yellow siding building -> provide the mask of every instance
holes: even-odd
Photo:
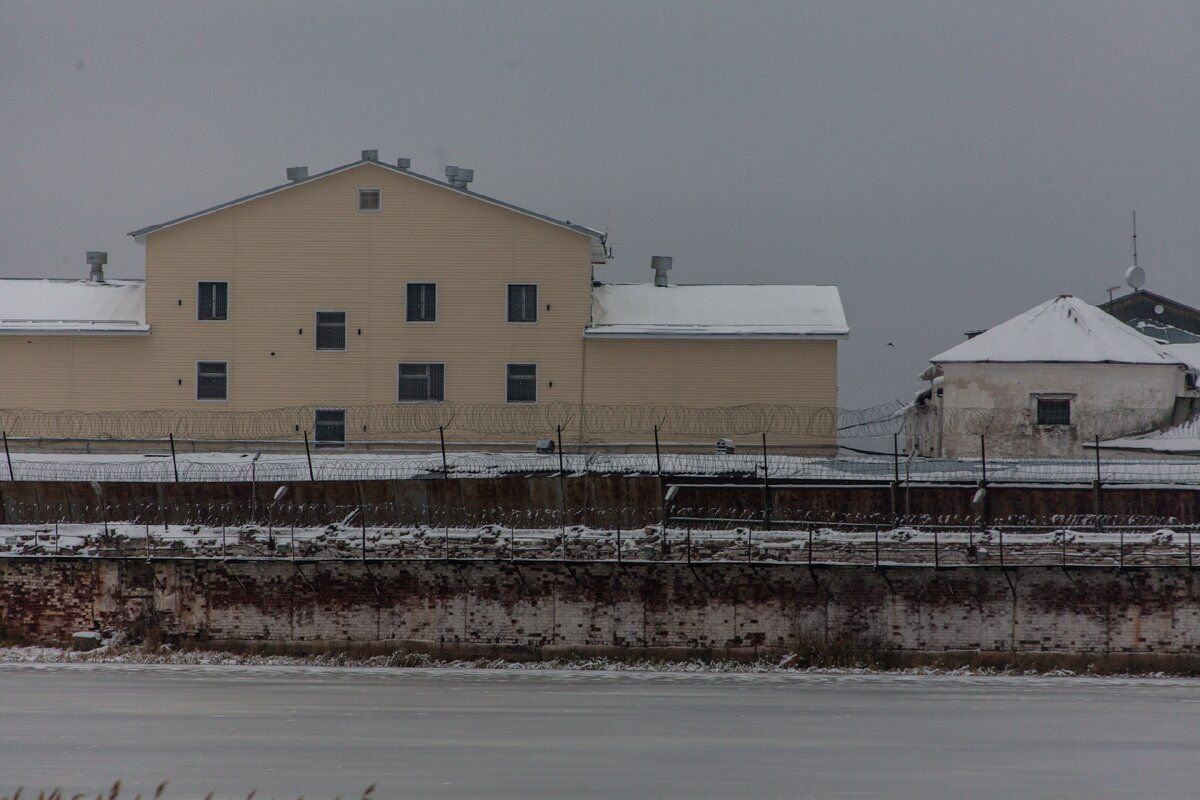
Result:
[[[835,287],[712,287],[595,284],[594,267],[607,261],[605,234],[516,207],[470,191],[465,170],[442,182],[378,160],[373,150],[360,160],[317,175],[289,169],[289,183],[130,234],[145,246],[145,281],[2,281],[0,288],[0,409],[87,412],[192,412],[212,417],[295,408],[293,430],[274,430],[275,437],[307,430],[324,439],[371,440],[399,437],[370,428],[381,407],[403,404],[495,406],[495,414],[525,406],[572,408],[576,435],[598,441],[630,438],[587,429],[588,406],[672,405],[710,407],[765,403],[831,409],[837,400],[836,342],[848,333]],[[819,436],[805,443],[832,445],[832,436]]]

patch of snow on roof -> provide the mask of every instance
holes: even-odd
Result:
[[[1182,423],[1157,431],[1109,440],[1101,442],[1101,448],[1162,453],[1200,453],[1200,414],[1191,417]]]
[[[605,284],[592,288],[592,324],[584,331],[588,337],[652,337],[685,338],[691,337],[728,338],[846,337],[849,331],[837,286],[767,285],[675,285],[660,287],[650,284]]]
[[[930,359],[935,364],[992,362],[1017,363],[1081,363],[1180,364],[1180,360],[1164,346],[1141,334],[1100,309],[1072,296],[1064,295],[1041,304]]]
[[[0,279],[0,333],[29,333],[40,332],[63,333],[90,332],[144,332],[150,330],[145,321],[145,285],[143,281],[113,280],[102,283],[86,281]]]

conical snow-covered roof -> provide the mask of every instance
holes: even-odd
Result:
[[[1010,363],[1081,363],[1178,364],[1184,363],[1164,347],[1098,308],[1070,295],[1064,295],[1041,304],[966,341],[930,359],[934,364],[991,362]]]

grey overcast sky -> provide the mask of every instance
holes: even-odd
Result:
[[[617,259],[597,272],[602,280],[648,280],[651,254],[673,254],[678,282],[830,283],[839,285],[853,332],[841,353],[841,404],[855,407],[911,396],[927,357],[961,340],[963,330],[993,324],[1056,294],[1071,293],[1099,303],[1129,264],[1130,211],[1138,210],[1140,257],[1152,289],[1200,306],[1200,3],[1001,2],[633,3],[61,3],[0,1],[0,276],[83,276],[85,249],[107,249],[116,276],[141,276],[144,256],[126,232],[281,182],[289,164],[320,170],[353,160],[364,147],[413,158],[413,169],[439,177],[447,162],[476,169],[474,188],[544,212],[609,230]]]

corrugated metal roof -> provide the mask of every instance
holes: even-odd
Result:
[[[161,223],[149,226],[133,231],[127,234],[138,239],[154,232],[282,191],[319,180],[360,166],[371,165],[450,191],[527,216],[603,241],[606,236],[603,232],[538,213],[492,197],[467,190],[457,188],[437,179],[379,161],[362,159],[313,175],[303,180],[288,182]]]
[[[61,333],[145,333],[150,329],[145,320],[145,286],[143,281],[115,280],[99,283],[82,280],[42,280],[0,279],[0,334]]]
[[[794,285],[693,285],[679,284],[661,287],[650,284],[604,284],[593,287],[591,324],[585,329],[585,336],[619,338],[795,338],[845,338],[849,331],[837,287]]]

